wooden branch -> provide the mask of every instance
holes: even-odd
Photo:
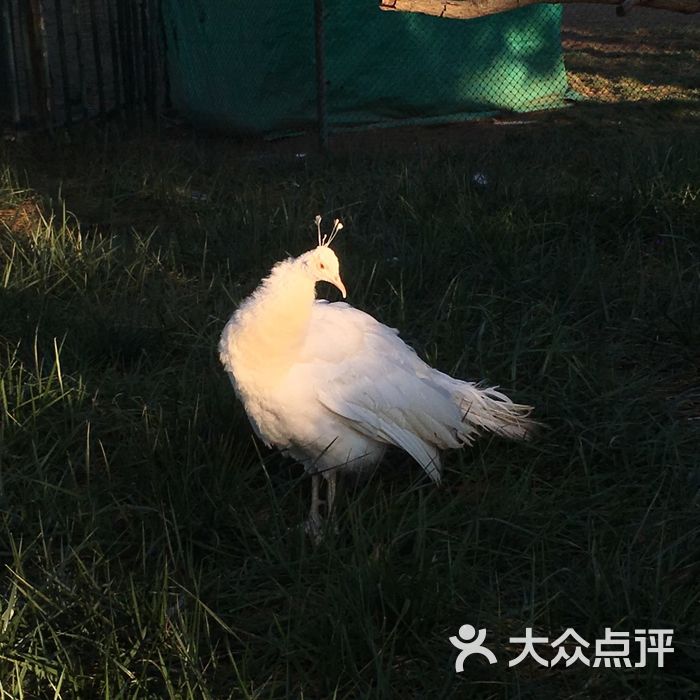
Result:
[[[388,11],[397,11],[418,13],[454,19],[469,19],[506,11],[529,5],[542,3],[553,4],[578,4],[585,3],[614,5],[618,7],[618,14],[625,14],[633,6],[646,7],[667,10],[687,14],[700,13],[700,0],[380,0],[380,9]]]

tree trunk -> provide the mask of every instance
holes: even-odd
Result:
[[[615,5],[619,15],[623,15],[634,5],[689,14],[700,12],[700,0],[380,0],[380,6],[381,10],[411,12],[455,19],[468,19],[502,12],[538,3],[559,4],[586,3]]]

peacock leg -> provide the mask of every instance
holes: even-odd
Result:
[[[337,476],[335,470],[333,470],[326,476],[327,486],[326,509],[327,518],[331,518],[336,494],[336,480]]]
[[[325,475],[327,484],[326,503],[326,514],[330,524],[337,535],[338,533],[338,528],[333,513],[334,503],[336,496],[337,470],[332,470]]]
[[[304,524],[305,530],[311,537],[314,541],[318,542],[321,538],[322,522],[319,510],[322,502],[319,496],[319,489],[321,476],[318,474],[313,474],[311,478],[311,506],[308,518]]]

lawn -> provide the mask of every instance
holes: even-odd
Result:
[[[389,131],[371,148],[343,147],[331,158],[297,157],[295,144],[258,147],[172,131],[149,137],[86,129],[71,141],[32,135],[0,146],[0,698],[689,698],[700,694],[700,146],[697,116],[680,117],[673,108],[633,129],[591,121],[493,127],[488,139],[472,124],[445,140],[441,129],[428,130],[392,149]],[[350,302],[392,326],[434,366],[462,377],[498,384],[516,400],[532,404],[547,427],[528,445],[494,439],[445,456],[445,483],[438,489],[402,453],[393,454],[370,481],[342,484],[334,532],[315,549],[299,527],[309,506],[309,482],[298,467],[257,443],[216,356],[217,339],[228,316],[276,261],[314,245],[313,217],[318,213],[342,218],[346,227],[335,243]],[[642,668],[544,667],[531,658],[509,668],[527,628],[553,641],[569,627],[593,644],[606,630],[673,629],[673,653]],[[471,656],[457,675],[451,637],[465,623],[484,629],[498,664]],[[319,293],[335,300],[338,293],[321,284]]]

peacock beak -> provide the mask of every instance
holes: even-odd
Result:
[[[346,289],[339,275],[336,275],[332,280],[328,280],[335,286],[336,286],[341,293],[344,300],[347,296]]]

